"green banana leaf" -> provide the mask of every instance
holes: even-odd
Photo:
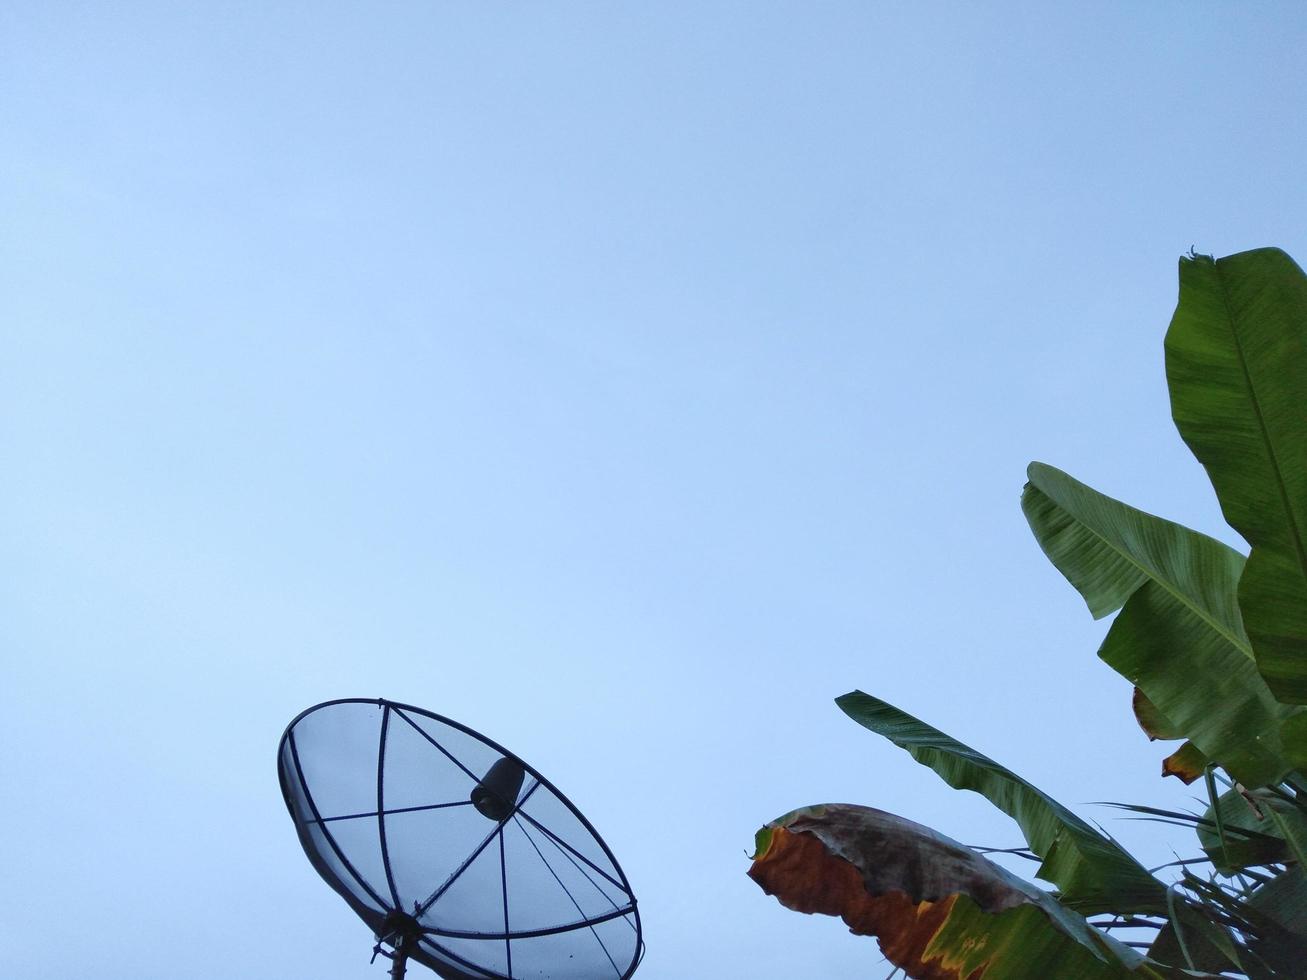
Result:
[[[1286,718],[1303,710],[1279,704],[1259,673],[1239,613],[1236,590],[1245,559],[1227,545],[1175,523],[1138,510],[1090,488],[1054,467],[1032,462],[1022,498],[1023,511],[1043,552],[1081,594],[1096,619],[1122,608],[1098,652],[1101,658],[1135,685],[1168,724],[1168,735],[1180,734],[1191,741],[1199,752],[1227,769],[1245,785],[1258,786],[1276,781],[1292,768],[1283,751],[1280,729]]]
[[[1180,260],[1180,299],[1165,340],[1166,362],[1173,417],[1183,439],[1207,470],[1228,522],[1247,540],[1252,549],[1237,595],[1259,669],[1277,698],[1287,703],[1307,704],[1307,277],[1286,253],[1269,247],[1218,259],[1199,255]]]
[[[916,761],[932,769],[952,787],[978,792],[1019,824],[1031,851],[1043,860],[1036,875],[1056,885],[1063,904],[1085,915],[1102,912],[1167,914],[1166,888],[1121,847],[1066,808],[1000,764],[887,703],[857,690],[835,699],[838,706],[855,721],[909,752]]]
[[[1177,975],[1172,970],[1146,963],[1141,956],[1097,930],[1046,893],[955,841],[911,821],[869,807],[833,804],[798,809],[759,830],[750,876],[768,893],[795,911],[841,916],[855,934],[876,936],[887,959],[911,976],[938,980],[964,980],[983,974],[986,980],[1027,980],[1032,977],[1074,977],[1080,980],[1120,980]]]
[[[1302,867],[1295,867],[1277,876],[1255,891],[1248,900],[1248,910],[1257,916],[1260,934],[1250,942],[1251,951],[1279,975],[1287,977],[1300,975],[1307,960],[1307,875]]]
[[[1281,735],[1287,761],[1299,771],[1307,773],[1307,711],[1290,717],[1283,724],[1281,728]]]
[[[1162,713],[1137,686],[1132,694],[1132,709],[1139,726],[1151,740],[1176,740],[1184,738],[1184,732]]]
[[[1242,791],[1231,789],[1219,795],[1216,809],[1209,806],[1196,828],[1199,842],[1217,870],[1226,875],[1236,874],[1245,868],[1294,860],[1293,847],[1287,838],[1307,839],[1307,814],[1291,803],[1266,790]]]
[[[1193,968],[1215,974],[1228,970],[1246,971],[1239,947],[1233,940],[1228,929],[1212,921],[1186,904],[1177,903],[1173,917],[1159,932],[1148,951],[1149,959],[1168,964],[1192,964]]]

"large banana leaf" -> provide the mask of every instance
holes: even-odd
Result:
[[[1294,767],[1303,773],[1307,773],[1307,711],[1288,718],[1282,726],[1281,732],[1286,758]]]
[[[1229,789],[1219,797],[1215,808],[1209,806],[1195,830],[1201,845],[1219,872],[1229,875],[1250,867],[1291,861],[1295,858],[1288,838],[1307,839],[1307,815],[1294,804],[1267,790],[1249,790]]]
[[[1020,879],[961,844],[911,821],[868,807],[835,804],[801,809],[760,829],[750,877],[791,910],[841,916],[854,933],[876,936],[887,959],[916,979],[961,980],[982,975],[988,980],[1026,980],[1037,977],[1113,980],[1170,975],[1093,928],[1045,892]]]
[[[1173,917],[1158,933],[1148,951],[1149,959],[1170,964],[1192,963],[1196,969],[1216,974],[1229,970],[1246,971],[1240,948],[1233,940],[1228,929],[1216,923],[1187,904],[1177,903]]]
[[[1262,785],[1279,779],[1290,768],[1281,745],[1280,728],[1286,718],[1302,710],[1279,704],[1259,673],[1238,611],[1237,590],[1245,559],[1226,545],[1175,523],[1138,510],[1098,492],[1051,466],[1032,462],[1022,500],[1023,511],[1043,551],[1082,596],[1097,619],[1123,606],[1098,655],[1137,687],[1177,733],[1248,786]]]
[[[1162,713],[1139,688],[1135,688],[1132,697],[1132,709],[1138,724],[1151,740],[1175,740],[1184,738],[1184,732]]]
[[[1260,249],[1217,260],[1205,255],[1180,260],[1180,299],[1166,338],[1166,361],[1173,416],[1182,437],[1207,470],[1228,521],[1249,543],[1252,549],[1237,595],[1261,673],[1280,701],[1307,705],[1307,277],[1288,255],[1277,249]]]
[[[951,787],[978,792],[1017,822],[1032,852],[1044,859],[1036,875],[1057,886],[1062,903],[1087,915],[1102,912],[1167,914],[1166,888],[1121,847],[1065,807],[995,761],[887,703],[856,690],[837,699],[838,706],[855,721],[908,751],[915,760],[937,772]]]
[[[1249,658],[1252,654],[1241,625],[1235,590],[1245,560],[1225,544],[1167,520],[1148,514],[1094,490],[1053,466],[1033,461],[1028,468],[1028,481],[1022,496],[1022,509],[1043,551],[1083,597],[1096,620],[1122,607],[1128,598],[1147,582],[1157,582],[1184,610]]]
[[[1301,976],[1307,959],[1307,877],[1302,866],[1290,868],[1255,891],[1248,900],[1249,911],[1256,914],[1260,935],[1254,937],[1250,945],[1253,953],[1279,975],[1286,977]]]

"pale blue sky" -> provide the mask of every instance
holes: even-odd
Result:
[[[1092,656],[1103,630],[1037,550],[1017,506],[1027,460],[1044,459],[1119,497],[1214,533],[1223,527],[1208,486],[1169,425],[1160,353],[1180,253],[1279,245],[1307,259],[1307,12],[1301,4],[377,3],[42,3],[0,8],[0,624],[0,826],[6,885],[0,896],[0,973],[28,978],[379,978],[366,931],[302,856],[276,786],[275,747],[285,723],[324,698],[388,696],[455,717],[515,749],[568,793],[611,843],[640,898],[649,950],[641,978],[880,976],[879,950],[836,922],[787,913],[744,877],[753,829],[792,806],[825,801],[868,802],[972,843],[1017,844],[1016,828],[843,718],[830,699],[855,686],[884,697],[1007,763],[1064,800],[1183,801],[1129,716],[1128,687]],[[1160,863],[1166,837],[1081,807]]]

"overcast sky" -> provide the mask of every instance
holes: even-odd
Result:
[[[1301,4],[627,3],[8,3],[0,9],[0,844],[0,973],[23,978],[382,978],[369,933],[304,859],[278,790],[274,750],[292,716],[325,698],[380,696],[413,703],[479,728],[541,770],[589,816],[620,859],[640,901],[648,947],[642,979],[882,976],[880,951],[835,920],[788,913],[745,877],[754,829],[793,806],[837,800],[888,808],[971,844],[1017,845],[1016,826],[847,720],[831,701],[854,686],[883,697],[1001,760],[1160,863],[1194,846],[1087,804],[1093,801],[1184,802],[1129,714],[1129,686],[1094,658],[1104,628],[1039,553],[1017,505],[1028,460],[1043,459],[1116,496],[1238,543],[1169,421],[1160,342],[1175,301],[1177,257],[1192,247],[1219,255],[1273,243],[1307,259],[1307,12]]]

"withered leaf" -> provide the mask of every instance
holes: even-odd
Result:
[[[885,957],[918,980],[996,980],[1037,977],[1074,977],[1089,980],[1146,976],[1153,972],[1136,953],[1100,933],[1046,892],[1012,874],[971,849],[924,826],[874,808],[844,804],[832,804],[795,811],[761,829],[750,877],[791,910],[840,916],[855,934],[876,936]]]

